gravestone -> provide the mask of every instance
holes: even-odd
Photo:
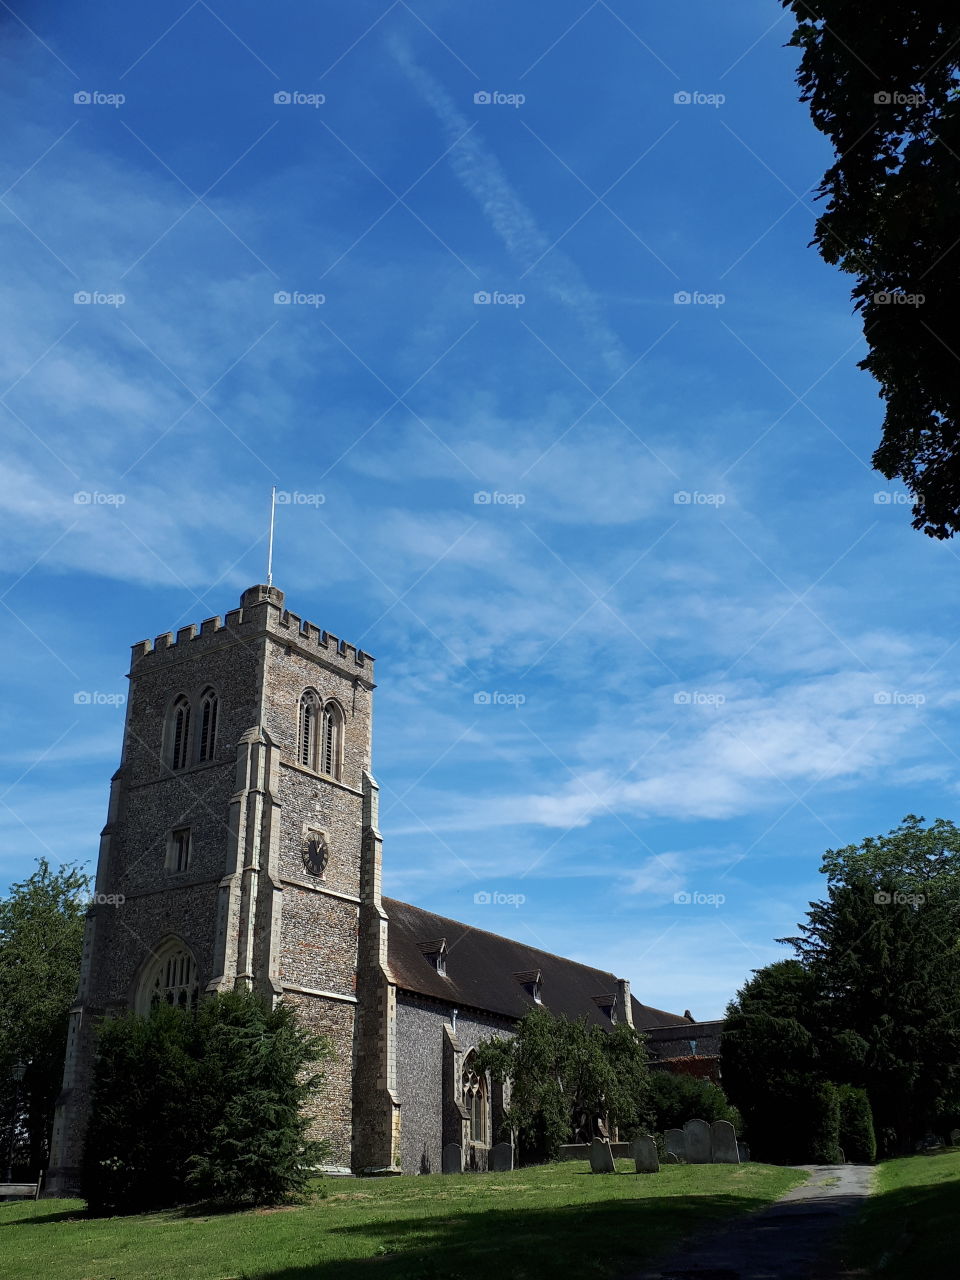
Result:
[[[595,1173],[615,1173],[616,1169],[613,1155],[608,1141],[596,1137],[592,1142],[590,1148],[590,1159],[591,1171]]]
[[[491,1172],[505,1172],[512,1171],[513,1167],[514,1154],[512,1145],[506,1142],[502,1142],[494,1145],[490,1152],[488,1167]]]
[[[676,1156],[679,1163],[686,1159],[686,1139],[683,1129],[667,1129],[664,1135],[665,1152]]]
[[[632,1144],[632,1157],[635,1163],[636,1173],[648,1173],[659,1172],[660,1166],[655,1137],[649,1135],[639,1135]]]
[[[750,1152],[749,1145],[738,1141],[737,1146],[739,1159],[740,1163],[746,1163],[750,1162]]]
[[[713,1163],[730,1163],[739,1164],[740,1160],[734,1126],[729,1121],[717,1120],[711,1126],[711,1151]]]
[[[953,1129],[950,1134],[950,1141],[951,1145],[956,1146],[960,1145],[960,1129]]]
[[[678,1165],[682,1162],[675,1152],[669,1151],[665,1153],[663,1164],[674,1164]]]
[[[463,1173],[463,1158],[460,1144],[452,1143],[445,1146],[442,1151],[442,1173]]]
[[[686,1148],[686,1158],[689,1163],[711,1163],[711,1127],[706,1121],[699,1119],[693,1119],[686,1122],[683,1128]]]

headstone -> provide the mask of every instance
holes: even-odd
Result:
[[[674,1164],[678,1165],[682,1162],[675,1152],[669,1151],[665,1153],[663,1164]]]
[[[960,1129],[953,1129],[950,1134],[950,1141],[951,1145],[956,1146],[960,1145]]]
[[[609,1143],[606,1139],[595,1138],[592,1142],[590,1148],[590,1159],[591,1171],[595,1173],[616,1173],[616,1167]]]
[[[492,1172],[499,1173],[513,1170],[514,1153],[512,1145],[506,1142],[494,1144],[489,1154],[488,1169]]]
[[[446,1174],[463,1172],[463,1156],[460,1144],[451,1143],[444,1146],[442,1153],[442,1172]]]
[[[717,1120],[710,1126],[711,1132],[711,1150],[713,1163],[730,1163],[739,1164],[740,1160],[734,1126],[729,1121]]]
[[[686,1146],[686,1159],[690,1164],[711,1163],[711,1127],[706,1121],[699,1119],[693,1119],[686,1122],[683,1128]]]
[[[750,1149],[748,1144],[738,1141],[737,1146],[739,1159],[740,1163],[746,1163],[750,1162]]]
[[[676,1156],[679,1163],[686,1159],[686,1139],[683,1129],[669,1129],[665,1131],[664,1138],[665,1151]]]
[[[637,1173],[650,1173],[659,1172],[660,1166],[655,1137],[648,1135],[639,1135],[632,1144],[632,1155]]]

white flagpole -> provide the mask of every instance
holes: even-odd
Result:
[[[276,498],[276,486],[272,486],[271,507],[268,550],[267,575],[267,585],[272,587],[272,572]]]

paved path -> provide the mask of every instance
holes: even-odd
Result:
[[[811,1177],[804,1185],[794,1188],[770,1206],[693,1240],[679,1251],[661,1260],[652,1268],[636,1274],[630,1280],[838,1280],[839,1274],[823,1261],[826,1252],[832,1245],[845,1219],[854,1213],[871,1190],[873,1168],[858,1165],[820,1166],[796,1166],[810,1172]]]

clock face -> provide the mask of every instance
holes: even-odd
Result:
[[[304,866],[308,873],[315,876],[323,876],[328,862],[329,852],[326,840],[322,834],[315,832],[309,832],[305,840],[302,853]]]

